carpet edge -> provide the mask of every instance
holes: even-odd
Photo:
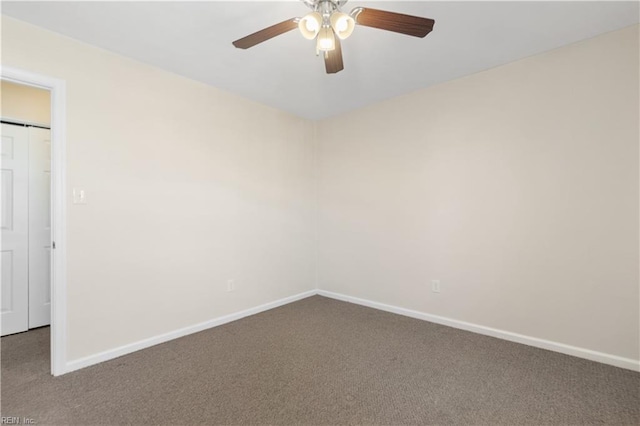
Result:
[[[640,360],[636,360],[552,341],[511,332],[431,314],[369,300],[334,292],[318,289],[317,295],[372,308],[417,319],[497,338],[564,354],[634,371],[640,372]]]
[[[290,296],[237,312],[219,317],[189,326],[110,349],[98,353],[73,360],[67,361],[61,374],[65,374],[74,371],[107,361],[144,349],[179,338],[222,325],[253,315],[310,297],[317,294],[317,290],[313,289],[305,292]]]

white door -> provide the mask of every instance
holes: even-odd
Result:
[[[50,156],[50,130],[32,127],[29,130],[29,329],[50,324],[50,275],[51,241],[50,208],[51,165]]]
[[[1,294],[0,298],[1,314],[1,334],[4,335],[28,330],[28,181],[29,177],[28,168],[28,128],[20,126],[2,124],[1,131],[1,215]]]

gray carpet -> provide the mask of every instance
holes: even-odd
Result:
[[[27,416],[42,424],[360,424],[491,424],[640,424],[640,374],[552,352],[521,345],[317,296],[56,378],[49,376],[48,353],[48,328],[2,338],[2,416]]]

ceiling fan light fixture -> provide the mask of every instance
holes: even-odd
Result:
[[[433,19],[370,8],[356,7],[348,15],[340,10],[348,0],[300,0],[313,11],[301,18],[291,18],[248,35],[232,42],[233,46],[240,49],[247,49],[298,28],[302,35],[307,39],[316,41],[316,55],[323,54],[326,74],[334,74],[344,69],[344,63],[342,55],[342,40],[348,38],[354,30],[356,24],[362,26],[388,31],[415,37],[423,38],[432,31],[435,23]]]
[[[349,37],[352,33],[355,27],[355,20],[350,16],[342,12],[334,12],[330,17],[330,22],[333,29],[338,37],[343,40]]]
[[[298,24],[299,29],[304,38],[311,40],[315,38],[318,34],[321,28],[322,24],[322,15],[317,12],[312,12],[301,18]]]
[[[325,26],[320,29],[317,39],[317,50],[325,52],[335,50],[335,37],[333,29],[331,27]]]

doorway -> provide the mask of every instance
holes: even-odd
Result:
[[[2,115],[0,152],[1,172],[0,180],[2,187],[0,193],[2,205],[1,226],[2,239],[1,262],[1,336],[49,325],[51,308],[50,291],[50,261],[52,244],[50,218],[51,155],[49,118],[50,96],[48,91],[2,81]],[[47,113],[41,117],[37,116],[40,109]],[[22,102],[25,108],[18,108]]]
[[[2,162],[1,191],[2,206],[1,283],[0,304],[2,308],[0,323],[2,335],[13,334],[40,327],[39,334],[45,332],[50,335],[50,362],[52,375],[58,375],[66,373],[66,306],[64,200],[64,104],[65,86],[63,81],[7,67],[2,67],[2,131],[1,158]],[[50,328],[41,328],[50,324]]]

